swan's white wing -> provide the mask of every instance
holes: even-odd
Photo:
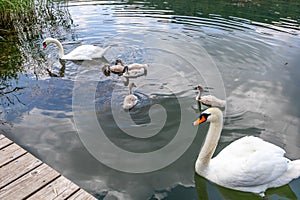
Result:
[[[63,57],[62,59],[69,60],[90,60],[94,58],[101,58],[105,52],[110,48],[108,47],[104,49],[103,48],[92,45],[82,45],[76,48],[68,54]]]
[[[247,136],[240,139],[230,144],[213,159],[212,160],[211,165],[216,181],[224,185],[231,187],[250,187],[262,185],[270,182],[276,179],[282,175],[287,170],[288,166],[287,160],[284,156],[285,151],[279,147],[267,142],[266,142],[259,138],[251,136]]]
[[[100,47],[96,47],[95,52],[92,56],[92,58],[99,58],[103,57],[103,56],[106,52],[107,50],[111,48],[111,46],[109,46],[105,48],[104,49]]]

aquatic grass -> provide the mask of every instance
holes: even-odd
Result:
[[[33,1],[34,0],[21,0],[23,1],[17,0],[2,0],[0,3],[0,10],[1,12],[5,10],[16,11],[23,11],[25,10],[32,5]]]
[[[42,39],[42,34],[46,32],[55,35],[63,35],[67,32],[72,35],[72,20],[66,5],[66,1],[62,0],[0,0],[0,44],[1,48],[0,55],[0,86],[11,87],[6,84],[18,78],[19,74],[25,72],[36,74],[44,74],[46,66],[44,61],[44,57],[41,48],[40,43]]]
[[[33,19],[32,15],[34,8],[34,0],[0,0],[0,42],[1,48],[6,50],[0,52],[0,85],[4,86],[6,81],[12,78],[16,78],[19,71],[21,70],[19,66],[22,64],[23,58],[22,54],[19,48],[20,41],[19,37],[20,33],[24,32],[22,24],[27,24],[23,21],[32,21],[29,19]]]
[[[0,28],[3,29],[9,29],[13,28],[13,25],[16,20],[21,20],[25,17],[29,17],[26,15],[23,14],[25,13],[29,13],[32,9],[34,4],[34,0],[21,0],[23,1],[17,0],[1,0],[0,3]]]

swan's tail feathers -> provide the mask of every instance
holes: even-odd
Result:
[[[110,46],[105,47],[104,49],[102,48],[98,48],[96,53],[95,51],[95,54],[92,55],[92,58],[100,58],[104,56],[104,55],[107,51],[108,50],[112,47]]]
[[[292,180],[297,178],[300,177],[300,160],[297,160],[291,161],[287,159],[288,164],[288,168],[286,172],[276,180],[272,182],[271,187],[279,187],[287,184],[292,181]]]
[[[291,164],[292,168],[291,170],[294,177],[292,178],[294,179],[300,177],[300,160],[293,160],[295,161],[290,161],[290,166]]]

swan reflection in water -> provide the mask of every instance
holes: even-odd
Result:
[[[45,69],[50,77],[63,77],[65,76],[66,68],[66,60],[62,60],[60,59],[59,61],[51,60],[47,60],[47,65],[46,69]],[[73,63],[79,66],[89,67],[94,66],[98,66],[108,62],[105,57],[101,57],[103,58],[93,59],[94,60],[80,61],[72,60],[72,64]]]
[[[197,190],[198,198],[200,200],[216,200],[214,199],[223,200],[262,200],[262,197],[258,195],[249,192],[245,192],[229,189],[218,185],[213,183],[201,176],[195,173],[194,177],[196,190]],[[289,184],[276,188],[272,188],[266,191],[266,198],[270,200],[281,199],[295,200],[298,198],[297,197],[291,188]]]

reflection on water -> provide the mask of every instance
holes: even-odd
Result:
[[[250,193],[238,191],[222,187],[214,184],[208,181],[202,177],[196,174],[195,175],[195,183],[197,191],[198,197],[199,199],[204,200],[215,199],[236,200],[241,200],[239,199],[248,200],[259,200],[263,199],[260,196]],[[286,185],[275,189],[271,189],[267,191],[266,195],[272,199],[297,199],[297,197],[293,190],[291,189],[289,185]]]
[[[1,130],[9,137],[52,166],[100,199],[255,199],[260,197],[251,194],[229,190],[212,184],[194,173],[194,164],[207,130],[207,125],[196,128],[191,125],[193,120],[199,115],[194,110],[196,91],[192,89],[199,84],[210,87],[210,93],[227,101],[225,112],[224,128],[216,153],[221,150],[232,141],[245,135],[255,135],[284,148],[291,159],[299,159],[300,146],[299,125],[300,110],[298,101],[300,92],[298,63],[300,50],[298,1],[288,3],[279,1],[276,7],[271,1],[222,1],[215,3],[188,0],[152,1],[85,1],[54,2],[38,5],[36,24],[32,24],[31,30],[20,35],[25,61],[19,71],[20,62],[15,63],[14,71],[8,70],[1,72],[0,102]],[[98,122],[111,142],[124,149],[137,153],[146,153],[164,148],[181,133],[185,137],[175,144],[178,149],[184,144],[191,144],[176,162],[159,170],[140,174],[124,173],[108,167],[100,162],[88,151],[80,139],[74,119],[75,106],[83,107],[89,102],[93,102],[93,108],[86,113],[93,115],[95,110]],[[121,76],[106,77],[101,70],[104,63],[112,63],[116,58],[120,58],[126,63],[144,63],[149,65],[147,74],[130,80],[136,83],[137,87],[135,91],[140,100],[136,108],[128,112],[122,111],[122,102],[128,91],[125,78]],[[46,52],[41,51],[41,41],[48,36],[60,39],[67,53],[80,44],[92,44],[100,46],[112,46],[105,56],[105,60],[59,63],[56,49],[48,48]],[[300,199],[299,178],[286,186],[266,192],[270,199]],[[72,99],[77,91],[83,98],[95,88],[95,95],[78,105]],[[83,129],[93,126],[87,117]],[[169,158],[171,154],[161,154],[161,161]],[[106,155],[117,156],[114,152],[102,152]],[[135,131],[137,127],[144,128],[142,133]],[[2,124],[2,120],[10,124]],[[2,78],[9,75],[10,79]]]

